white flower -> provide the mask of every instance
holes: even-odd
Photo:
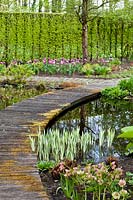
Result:
[[[122,189],[120,192],[120,195],[123,196],[127,195],[128,194],[127,190]]]
[[[120,199],[120,193],[118,192],[113,192],[112,195],[113,198],[116,199]]]

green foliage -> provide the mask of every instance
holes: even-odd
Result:
[[[47,134],[47,133],[42,134],[42,133],[39,132],[37,144],[38,159],[40,160],[44,160],[48,161],[52,159],[51,158],[57,162],[61,160],[67,159],[74,160],[78,155],[80,150],[84,156],[92,143],[92,137],[91,135],[87,133],[80,136],[79,131],[79,129],[76,130],[75,130],[71,133],[64,131],[62,135],[58,130],[55,130]]]
[[[122,99],[129,95],[129,92],[127,90],[123,90],[119,88],[121,87],[115,86],[117,87],[107,88],[103,90],[102,91],[102,96],[109,99]]]
[[[79,73],[81,72],[82,64],[83,63],[71,63],[71,62],[60,64],[61,61],[57,61],[56,63],[56,59],[53,59],[49,61],[44,63],[42,61],[38,61],[24,65],[28,68],[33,71],[34,74],[45,73],[43,74],[53,75],[57,74],[66,75],[73,75],[75,73]],[[50,61],[54,63],[53,64],[51,63],[52,64],[49,63]]]
[[[6,69],[5,65],[4,64],[0,64],[0,75],[3,75],[5,73]]]
[[[34,63],[30,63],[24,66],[28,66],[26,67],[34,73],[32,74],[34,74],[38,75],[39,73],[44,71],[44,66],[43,62],[32,62]]]
[[[88,63],[84,65],[81,71],[84,73],[88,76],[93,75],[106,75],[111,72],[111,69],[109,67],[105,66],[101,66],[98,64],[90,64]]]
[[[35,73],[26,65],[13,65],[15,66],[11,66],[7,68],[6,69],[4,73],[4,75],[6,78],[7,83],[9,84],[18,85],[22,84],[22,85],[26,83],[28,77],[29,77]]]
[[[107,75],[110,71],[111,73],[111,69],[109,67],[105,66],[94,66],[93,70],[93,74],[96,75]]]
[[[132,138],[133,140],[133,126],[127,126],[129,127],[125,127],[121,129],[122,134],[119,135],[118,138],[126,138],[131,139]]]
[[[126,153],[124,154],[129,155],[133,154],[133,126],[127,126],[129,127],[125,127],[121,129],[121,133],[122,132],[119,136],[118,134],[118,138],[122,138],[127,139],[130,141],[127,145],[126,148]]]
[[[117,58],[113,58],[109,63],[110,68],[111,67],[115,66],[119,66],[121,63],[121,61]]]
[[[133,142],[129,142],[126,147],[126,150],[125,155],[129,156],[127,155],[133,155]]]
[[[129,198],[130,196],[130,190],[129,193],[126,189],[126,183],[125,179],[122,178],[122,169],[116,167],[115,162],[111,162],[109,167],[103,163],[100,163],[96,165],[89,164],[84,167],[82,166],[78,166],[78,167],[67,170],[65,174],[62,174],[61,183],[61,187],[66,197],[74,200],[87,199],[87,196],[92,196],[92,199],[104,200],[107,199],[107,194],[109,195],[110,193],[110,198],[108,199],[116,199],[116,195],[118,197],[119,195],[119,199],[123,199],[125,200]]]
[[[125,97],[133,94],[133,77],[132,77],[128,79],[121,80],[117,86],[115,87],[107,88],[102,91],[102,95],[106,98],[111,99],[121,99],[125,98]]]
[[[133,76],[133,68],[131,68],[127,70],[122,71],[124,70],[117,72],[119,73],[112,73],[107,75],[106,77],[111,78],[129,78]]]
[[[55,166],[55,162],[53,161],[39,161],[37,164],[37,168],[41,171],[46,171],[51,169]]]
[[[83,64],[82,71],[82,72],[86,74],[88,76],[91,74],[93,66],[91,65],[93,64],[88,63],[84,65]]]
[[[130,184],[128,185],[132,185],[133,187],[133,173],[129,172],[126,172],[126,181]]]
[[[81,32],[82,30],[81,25],[78,19],[75,15],[67,14],[30,13],[12,13],[7,12],[1,13],[0,28],[1,26],[0,39],[1,43],[0,50],[0,61],[5,61],[8,65],[12,60],[23,61],[33,60],[34,58],[41,59],[44,57],[49,58],[82,58],[82,43]],[[131,19],[124,19],[124,17],[121,18],[117,16],[115,18],[112,16],[100,16],[93,20],[88,20],[88,46],[89,54],[94,58],[103,57],[103,54],[108,56],[112,53],[113,58],[117,53],[117,57],[123,56],[130,58],[132,53],[132,32]],[[122,21],[124,25],[123,33],[122,30]],[[121,31],[123,34],[121,37]]]
[[[129,79],[121,80],[119,84],[120,89],[125,90],[127,90],[131,96],[132,94],[133,96],[133,77],[132,77]]]

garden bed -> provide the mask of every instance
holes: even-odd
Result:
[[[50,172],[40,172],[40,175],[42,183],[44,187],[47,191],[50,197],[50,200],[67,200],[67,199],[64,195],[61,189],[57,189],[61,186],[60,185],[59,181],[56,180],[56,182],[53,178]],[[133,173],[133,159],[130,157],[126,157],[124,158],[119,160],[119,167],[122,167],[124,174],[129,171]],[[132,192],[133,190],[133,186],[128,186],[128,190],[129,188]],[[92,200],[92,197],[88,197],[87,200]],[[132,195],[131,197],[127,199],[132,200],[133,198],[133,196]],[[58,190],[58,192],[56,191]]]

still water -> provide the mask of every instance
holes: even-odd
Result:
[[[75,130],[79,130],[79,134],[84,134],[87,132],[92,135],[93,139],[93,143],[87,152],[84,159],[86,160],[91,159],[95,162],[98,162],[103,160],[107,157],[111,155],[118,157],[122,156],[124,155],[125,147],[127,142],[122,139],[117,139],[118,134],[120,134],[122,128],[126,126],[130,126],[133,125],[133,102],[131,101],[112,101],[108,102],[101,98],[87,103],[78,107],[73,110],[69,111],[51,126],[50,130],[54,130],[57,129],[59,130],[61,134],[65,131],[72,132]],[[114,135],[113,141],[109,147],[109,132],[113,131],[115,135]],[[99,142],[101,136],[102,138],[102,145],[99,145]],[[101,132],[104,132],[104,137],[102,137]]]

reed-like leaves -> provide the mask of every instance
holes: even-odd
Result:
[[[38,137],[37,151],[39,160],[44,160],[48,161],[51,159],[57,161],[65,159],[65,158],[73,160],[77,158],[75,157],[78,157],[79,151],[83,153],[81,154],[84,155],[90,147],[90,146],[92,143],[92,137],[89,132],[82,135],[79,134],[79,129],[73,131],[72,133],[65,131],[62,133],[58,132],[60,131],[56,129],[57,130],[52,130],[51,132],[47,133],[43,133],[39,132]]]

